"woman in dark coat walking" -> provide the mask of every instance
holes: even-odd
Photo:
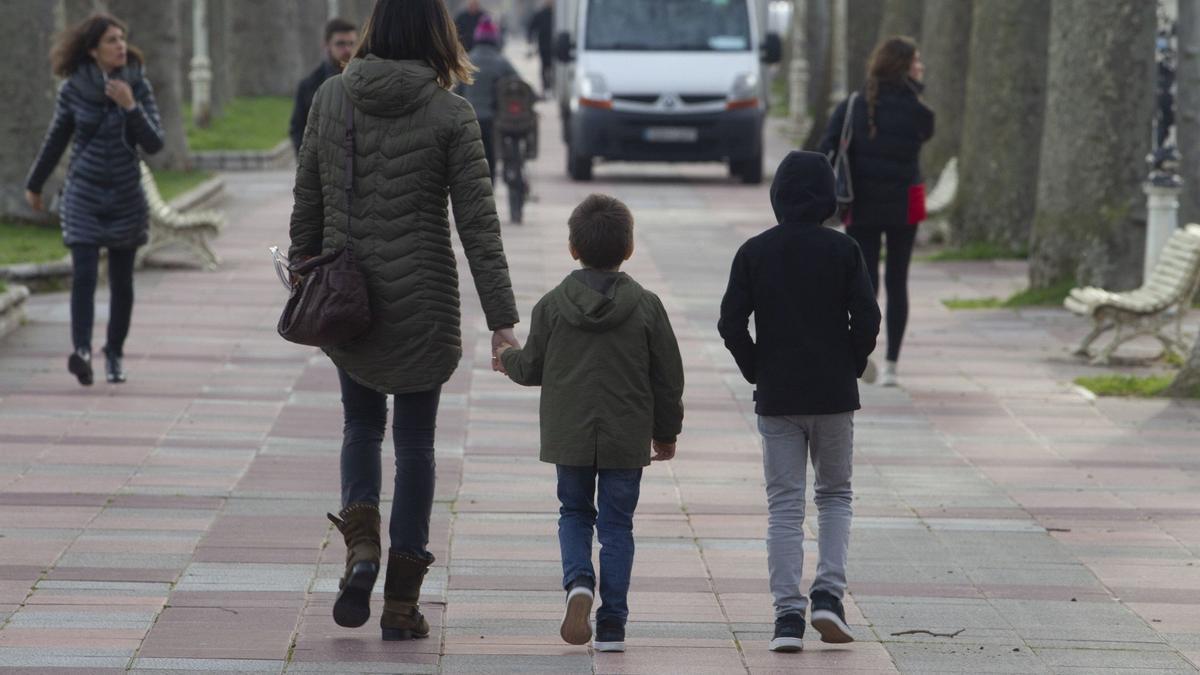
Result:
[[[517,314],[479,126],[471,104],[449,91],[458,82],[470,82],[472,70],[443,0],[378,0],[359,48],[342,73],[325,81],[315,95],[298,158],[288,257],[293,261],[333,251],[347,242],[366,280],[371,311],[370,330],[350,343],[325,350],[338,369],[344,414],[344,433],[341,454],[342,511],[332,519],[346,540],[347,559],[332,617],[340,626],[357,627],[369,620],[371,594],[381,563],[380,511],[381,445],[386,428],[388,395],[392,395],[395,474],[381,629],[384,640],[428,637],[430,626],[418,609],[422,580],[435,557],[428,551],[430,517],[435,485],[434,437],[441,387],[452,376],[462,355],[461,316],[457,265],[451,237],[450,208],[495,346],[512,341]],[[349,196],[344,189],[347,121],[353,121],[353,184]]]
[[[60,208],[64,244],[70,248],[73,265],[71,308],[73,352],[68,358],[68,369],[84,386],[94,383],[91,361],[95,294],[100,248],[108,249],[110,309],[106,343],[102,350],[106,357],[106,380],[111,383],[125,382],[122,358],[133,306],[133,268],[136,249],[148,239],[148,210],[141,184],[138,148],[152,155],[163,147],[163,133],[152,89],[143,72],[141,52],[126,43],[126,25],[111,16],[95,15],[63,33],[50,55],[54,72],[66,80],[59,89],[54,116],[39,154],[26,180],[26,198],[33,210],[43,209],[42,188],[69,144],[73,146]]]
[[[849,99],[837,107],[820,144],[820,151],[831,157],[837,152],[845,115],[851,114],[852,139],[848,150],[854,196],[846,232],[860,244],[873,286],[878,294],[881,239],[886,238],[885,284],[887,296],[887,358],[881,380],[884,386],[895,386],[897,363],[908,317],[907,277],[918,222],[923,216],[923,191],[913,189],[922,184],[919,165],[920,148],[934,133],[934,114],[920,99],[924,69],[916,43],[909,38],[893,37],[878,45],[870,59],[865,93],[855,97],[853,111],[847,111]]]

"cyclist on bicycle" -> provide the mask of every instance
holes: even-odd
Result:
[[[493,184],[496,176],[495,133],[495,120],[498,106],[495,86],[503,78],[517,75],[515,68],[499,49],[500,33],[498,26],[490,16],[485,15],[479,19],[474,32],[474,45],[469,54],[470,61],[478,68],[473,84],[460,86],[460,93],[474,107],[483,139],[484,148]]]

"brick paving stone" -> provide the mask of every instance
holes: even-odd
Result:
[[[318,351],[282,343],[272,326],[283,299],[262,254],[266,243],[285,244],[293,175],[285,170],[227,175],[229,225],[215,244],[225,261],[217,273],[184,268],[140,272],[138,315],[128,349],[129,384],[80,389],[60,370],[68,339],[65,293],[33,297],[27,323],[0,346],[0,669],[351,673],[894,672],[1092,672],[1106,670],[1197,671],[1200,654],[1200,404],[1159,401],[1087,400],[1070,387],[1074,376],[1102,372],[1066,355],[1088,326],[1058,309],[951,312],[942,298],[1008,295],[1024,284],[1024,262],[915,263],[901,389],[863,388],[864,409],[856,416],[856,497],[846,616],[860,641],[847,647],[825,646],[810,635],[803,655],[769,653],[773,616],[766,571],[766,507],[751,395],[714,331],[725,271],[738,244],[772,223],[766,188],[735,184],[717,166],[599,165],[592,185],[563,178],[555,114],[545,110],[542,155],[530,168],[537,198],[523,227],[504,226],[505,244],[521,316],[574,266],[564,250],[565,221],[575,203],[594,190],[613,192],[631,205],[637,219],[637,252],[625,270],[663,298],[681,345],[688,379],[687,418],[676,461],[646,468],[636,528],[638,540],[626,655],[598,654],[557,641],[562,609],[553,468],[537,462],[537,390],[516,387],[489,369],[489,334],[463,259],[464,359],[443,390],[437,442],[439,475],[429,542],[436,557],[421,598],[434,630],[429,640],[384,644],[374,618],[360,630],[338,628],[329,617],[345,549],[323,514],[337,509],[341,415],[335,369]],[[806,523],[806,574],[815,569],[816,516]],[[955,638],[897,634],[920,629],[961,634]],[[1154,344],[1140,339],[1126,353],[1153,354]],[[392,488],[385,477],[382,509],[386,528]],[[788,144],[772,142],[768,162],[778,161]],[[382,576],[372,601],[378,616]]]

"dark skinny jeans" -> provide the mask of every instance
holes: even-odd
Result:
[[[393,438],[395,453],[394,493],[389,526],[390,550],[423,557],[428,554],[429,526],[436,479],[434,443],[440,392],[439,386],[432,391],[394,395]],[[338,368],[344,412],[344,437],[341,454],[342,507],[357,503],[379,504],[382,480],[381,449],[387,422],[387,395],[369,388],[353,380],[342,370]]]
[[[70,304],[71,310],[72,341],[75,349],[91,351],[92,345],[96,290],[100,250],[98,246],[77,244],[70,247],[73,265],[73,273]],[[123,356],[123,346],[129,331],[134,300],[133,277],[136,248],[120,249],[108,248],[108,266],[110,305],[106,348],[116,356]]]
[[[884,227],[868,224],[859,225],[851,223],[846,232],[858,242],[863,254],[872,285],[878,296],[881,237],[886,236],[885,286],[886,297],[887,360],[895,362],[899,356],[909,314],[908,273],[918,226],[905,224]]]

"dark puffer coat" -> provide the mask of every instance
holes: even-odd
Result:
[[[148,215],[145,197],[141,187],[138,147],[152,155],[163,147],[164,137],[151,85],[144,76],[141,64],[132,60],[112,76],[130,84],[137,106],[128,113],[106,96],[104,75],[94,62],[84,65],[62,84],[58,94],[55,113],[41,150],[27,178],[26,189],[39,194],[70,142],[72,151],[60,207],[64,241],[67,246],[82,244],[118,248],[134,248],[147,242]]]
[[[350,61],[343,74],[327,80],[315,95],[299,156],[290,231],[292,260],[334,250],[345,242],[347,221],[343,181],[344,157],[344,116],[347,91],[354,107],[355,147],[352,247],[368,282],[373,324],[367,334],[346,345],[325,349],[332,360],[358,382],[386,394],[427,391],[449,380],[462,355],[460,304],[456,259],[452,248],[447,199],[452,198],[455,223],[491,330],[515,324],[518,319],[478,123],[469,103],[438,86],[434,70],[423,62],[383,60],[373,56]]]
[[[853,135],[849,151],[854,198],[851,215],[855,224],[882,226],[903,225],[907,223],[909,187],[922,181],[919,164],[921,146],[934,134],[934,113],[917,98],[922,85],[908,79],[904,83],[880,82],[875,114],[876,135],[872,138],[870,133],[867,102],[862,94],[856,98],[852,120]],[[847,106],[849,98],[838,106],[830,120],[818,150],[826,156],[837,149]]]

